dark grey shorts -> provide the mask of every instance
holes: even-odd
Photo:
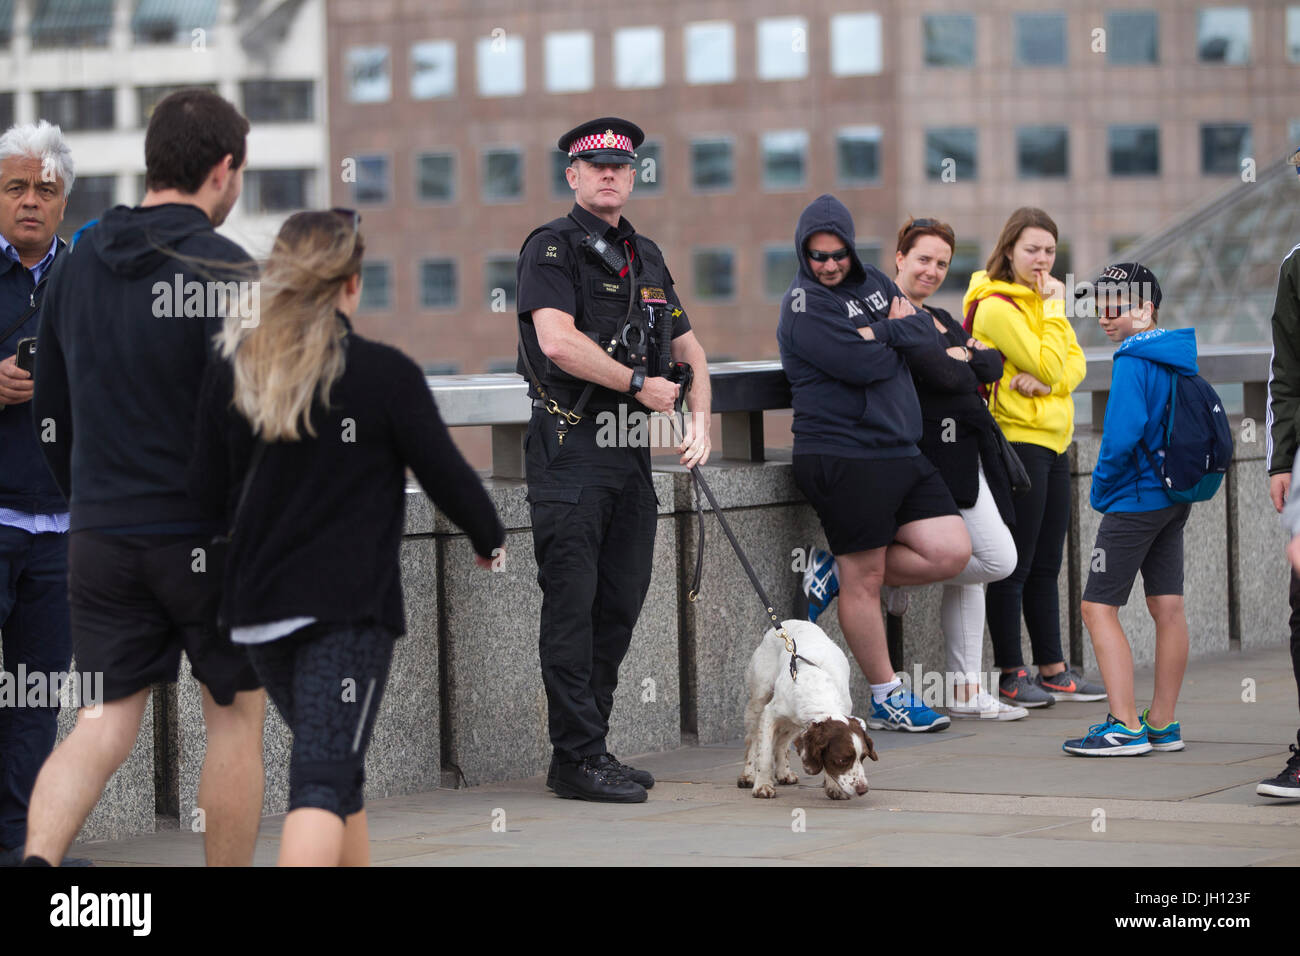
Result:
[[[1103,515],[1090,559],[1089,574],[1082,600],[1119,607],[1126,604],[1137,573],[1141,570],[1146,596],[1182,595],[1184,559],[1183,530],[1190,511],[1190,504],[1184,503],[1154,511],[1133,513],[1110,513]]]

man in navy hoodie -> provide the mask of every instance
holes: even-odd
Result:
[[[1139,263],[1120,263],[1106,268],[1095,284],[1099,322],[1108,339],[1120,344],[1115,353],[1101,445],[1092,476],[1090,499],[1093,509],[1103,512],[1081,607],[1109,699],[1110,713],[1083,737],[1065,741],[1064,752],[1082,756],[1134,756],[1152,751],[1180,751],[1185,747],[1174,711],[1186,667],[1189,639],[1183,599],[1183,532],[1191,504],[1172,502],[1142,448],[1159,449],[1164,445],[1163,422],[1174,374],[1197,374],[1195,331],[1191,328],[1164,330],[1156,328],[1162,294],[1154,273]],[[1155,685],[1152,705],[1139,714],[1135,702],[1132,651],[1119,621],[1119,608],[1126,604],[1138,570],[1142,573],[1147,606],[1156,626]]]
[[[176,91],[156,105],[145,136],[146,194],[141,206],[112,208],[59,263],[50,281],[37,355],[34,412],[47,462],[71,506],[68,588],[73,649],[79,671],[102,674],[104,708],[98,716],[82,709],[75,728],[44,764],[32,795],[25,864],[58,863],[109,779],[131,750],[154,682],[175,681],[183,649],[201,686],[207,748],[198,796],[208,864],[251,865],[262,800],[261,744],[265,699],[246,654],[216,628],[223,562],[211,539],[224,528],[223,517],[188,497],[187,480],[200,382],[226,311],[228,283],[254,280],[253,265],[244,249],[215,233],[240,195],[249,123],[230,103],[204,89]]]
[[[778,338],[783,368],[792,388],[794,446],[792,460],[795,482],[817,512],[839,570],[839,619],[845,639],[872,686],[871,728],[917,732],[941,729],[951,722],[919,702],[894,675],[880,609],[881,585],[918,585],[946,579],[962,571],[970,558],[970,541],[960,514],[940,474],[918,450],[923,420],[909,369],[897,349],[934,343],[938,334],[928,313],[917,313],[899,288],[877,268],[861,263],[854,247],[854,226],[847,208],[831,195],[822,195],[802,212],[795,235],[799,269],[783,299]]]
[[[19,863],[25,842],[28,802],[39,768],[54,746],[60,702],[57,689],[42,700],[28,699],[29,676],[60,674],[67,673],[71,652],[66,591],[68,508],[45,463],[31,416],[32,377],[16,360],[17,344],[38,334],[45,287],[54,263],[67,247],[56,235],[75,175],[70,151],[59,128],[43,121],[38,125],[12,126],[0,139],[0,336],[0,519],[0,631],[5,671],[14,695],[0,700],[0,867]]]

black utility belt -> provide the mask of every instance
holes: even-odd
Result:
[[[633,407],[641,404],[630,396],[627,401],[612,405],[603,403],[588,404],[581,414],[583,419],[596,416],[606,412],[616,414],[620,406]],[[532,406],[533,410],[543,410],[552,414],[549,403],[540,399],[532,399]],[[570,406],[561,405],[566,408]]]

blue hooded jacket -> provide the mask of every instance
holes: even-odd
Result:
[[[917,444],[923,432],[920,408],[908,367],[897,349],[935,343],[939,336],[928,313],[887,320],[892,298],[904,296],[896,284],[875,267],[862,264],[855,251],[853,223],[848,209],[832,195],[822,195],[808,205],[798,220],[795,243],[799,269],[782,300],[777,336],[783,369],[792,387],[794,454],[817,454],[857,458],[898,458],[920,455]],[[837,286],[825,287],[807,265],[805,241],[816,232],[829,232],[842,240],[850,252],[851,270]],[[876,340],[867,342],[857,330],[870,325]]]
[[[1098,460],[1093,472],[1090,499],[1093,509],[1104,513],[1147,512],[1172,506],[1141,446],[1142,438],[1157,456],[1164,444],[1163,427],[1164,409],[1169,399],[1173,373],[1197,374],[1197,351],[1194,328],[1173,330],[1153,329],[1126,338],[1114,354],[1111,384]]]

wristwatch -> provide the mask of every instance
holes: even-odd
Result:
[[[647,371],[642,367],[635,367],[633,371],[630,385],[628,389],[628,394],[635,395],[643,388]]]

